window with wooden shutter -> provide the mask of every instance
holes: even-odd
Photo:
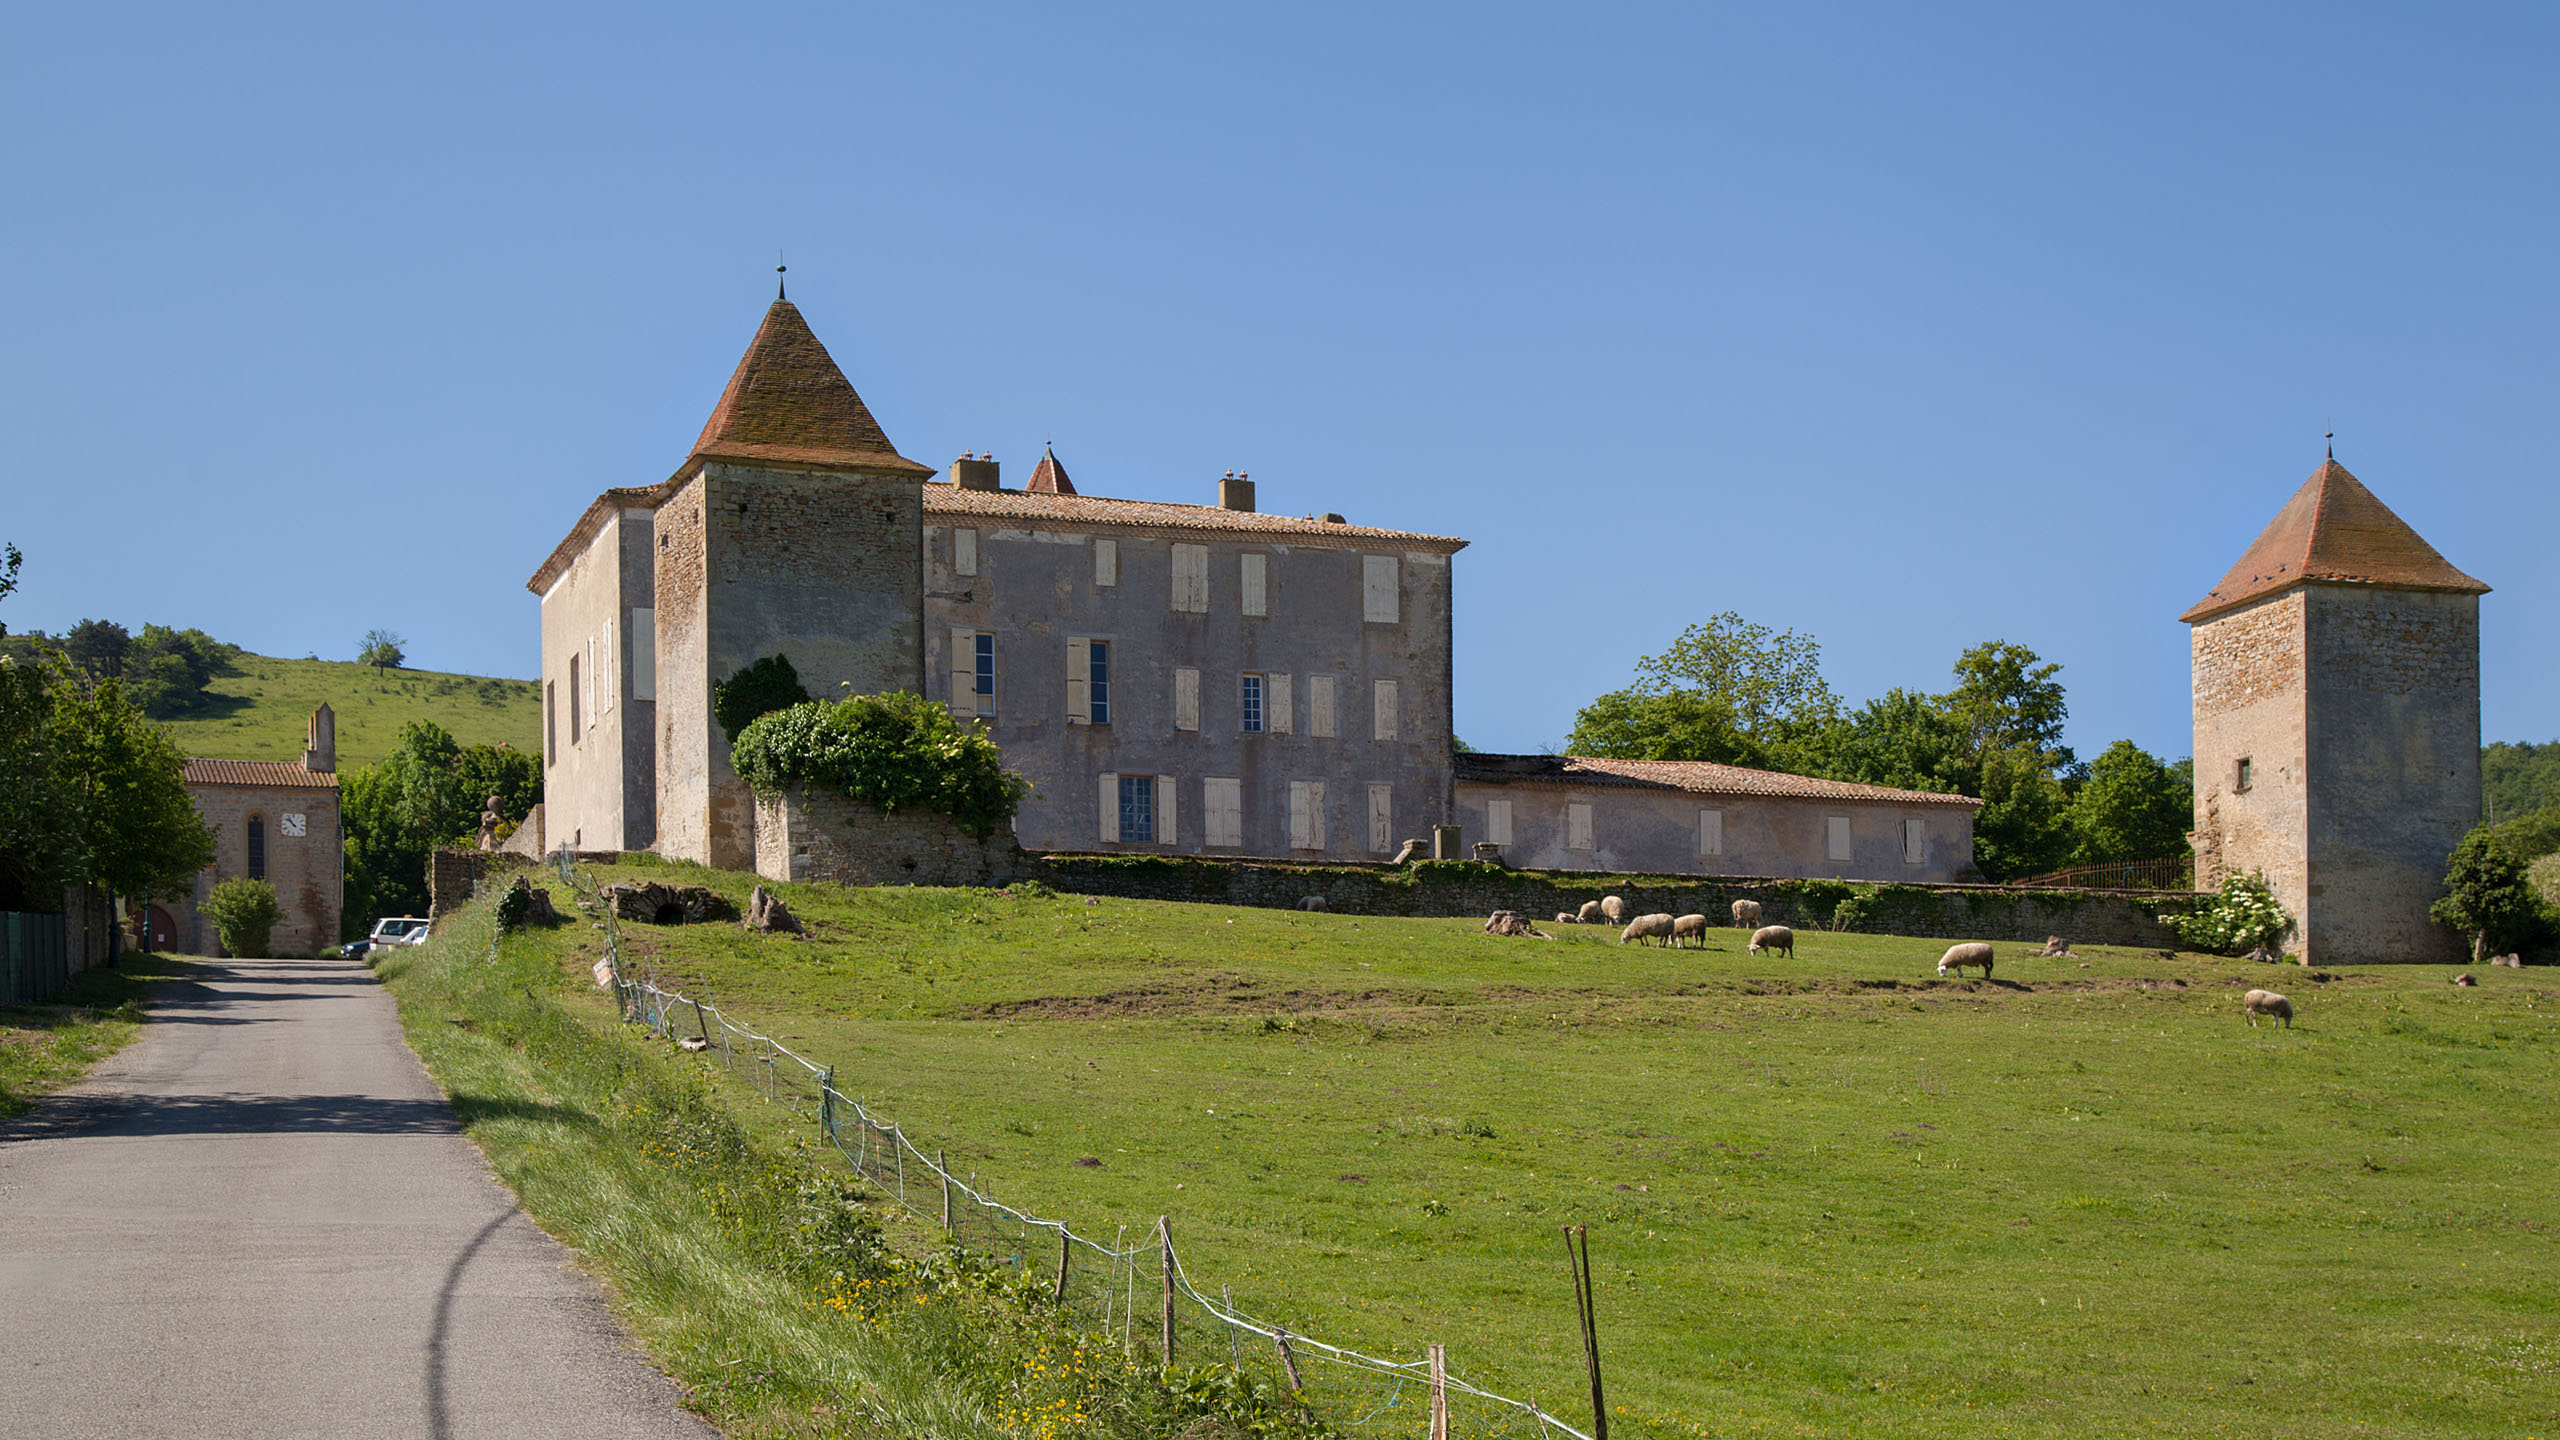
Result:
[[[1267,616],[1267,558],[1263,553],[1246,553],[1241,555],[1239,565],[1242,614],[1251,617]]]
[[[1208,551],[1205,546],[1177,543],[1171,546],[1172,558],[1170,606],[1173,611],[1188,613],[1205,613],[1209,610]]]
[[[1157,838],[1155,811],[1157,789],[1155,777],[1147,775],[1120,775],[1118,779],[1118,830],[1121,843],[1154,843]]]
[[[1904,823],[1905,863],[1915,865],[1926,864],[1928,856],[1928,832],[1926,819],[1906,819]]]
[[[1567,808],[1567,844],[1569,849],[1587,851],[1594,850],[1592,805],[1585,803],[1568,803]]]
[[[1696,854],[1701,857],[1719,856],[1722,852],[1722,811],[1713,809],[1701,809],[1698,813],[1698,825],[1696,841]]]
[[[601,637],[602,676],[600,682],[599,717],[612,713],[618,700],[620,684],[620,673],[618,643],[618,620],[609,616],[605,621]]]
[[[1176,778],[1168,775],[1159,775],[1154,778],[1154,839],[1158,844],[1173,845],[1178,844]]]
[[[1195,668],[1177,668],[1174,672],[1174,722],[1178,731],[1197,731],[1200,727],[1200,672]]]
[[[972,577],[978,574],[978,534],[974,528],[957,528],[952,531],[952,568],[955,575]]]
[[[582,715],[582,728],[594,726],[599,716],[596,706],[597,650],[597,637],[591,632],[584,642],[584,662],[581,687]]]
[[[1271,674],[1266,677],[1266,705],[1265,726],[1271,733],[1288,734],[1293,730],[1292,679],[1289,674]]]
[[[1237,847],[1243,844],[1241,820],[1241,785],[1239,779],[1211,777],[1203,780],[1203,844],[1212,847]]]
[[[1826,859],[1833,861],[1847,861],[1853,858],[1851,824],[1848,817],[1826,817]]]
[[[572,653],[569,658],[568,682],[570,691],[569,714],[569,740],[572,745],[581,744],[583,731],[582,688],[581,690],[583,660],[580,654]]]
[[[1242,733],[1262,733],[1266,727],[1266,677],[1260,674],[1246,673],[1240,676],[1239,701],[1240,729]]]
[[[1384,853],[1396,848],[1393,819],[1393,784],[1373,783],[1368,786],[1370,846],[1373,852]]]
[[[1364,622],[1394,624],[1399,622],[1398,560],[1391,556],[1363,556],[1363,600]]]
[[[1486,801],[1486,840],[1497,845],[1507,847],[1512,843],[1513,829],[1512,801],[1505,799]]]
[[[1083,638],[1070,638],[1066,643],[1065,709],[1067,724],[1084,725],[1092,723],[1089,692],[1091,662],[1090,657],[1090,641]]]
[[[975,691],[977,630],[965,627],[955,627],[950,630],[949,671],[950,685],[949,706],[955,717],[968,718],[978,713],[977,698]]]
[[[546,681],[544,689],[545,767],[556,763],[558,756],[557,727],[558,698],[556,681]]]
[[[1325,847],[1324,783],[1312,781],[1290,781],[1290,845],[1292,849],[1322,851]]]
[[[1120,820],[1120,775],[1106,771],[1099,776],[1099,839],[1105,843],[1118,843],[1121,837]]]
[[[1094,584],[1098,587],[1112,587],[1117,585],[1119,576],[1117,540],[1098,537],[1094,542]]]
[[[631,652],[630,679],[630,698],[636,701],[654,701],[655,657],[654,607],[633,607],[630,612],[629,632]]]
[[[1378,680],[1373,683],[1373,736],[1377,741],[1390,741],[1397,738],[1399,725],[1398,682],[1391,680]]]
[[[1309,689],[1309,709],[1310,735],[1319,738],[1336,738],[1335,700],[1336,678],[1329,675],[1310,676]]]

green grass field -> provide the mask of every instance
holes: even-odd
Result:
[[[235,674],[219,677],[209,687],[215,699],[201,714],[162,724],[187,755],[218,759],[291,761],[301,757],[309,714],[325,700],[336,713],[339,762],[342,770],[376,762],[390,754],[404,723],[424,719],[443,726],[463,745],[504,743],[538,755],[541,736],[538,688],[534,682],[406,670],[382,673],[351,662],[285,659],[243,654]]]
[[[1586,1410],[1559,1223],[1589,1222],[1612,1407],[1622,1433],[1678,1435],[2560,1435],[2559,1260],[2545,1182],[2559,1153],[2560,1004],[2545,973],[2488,969],[2466,990],[2437,967],[2330,973],[2084,947],[2079,960],[2032,960],[2008,945],[1995,982],[1937,980],[1938,941],[1808,933],[1795,960],[1745,956],[1732,930],[1703,952],[1623,948],[1597,930],[1556,926],[1554,943],[1490,938],[1472,921],[1406,921],[1140,902],[785,886],[814,939],[761,938],[729,926],[627,929],[664,982],[702,989],[840,1072],[838,1082],[1022,1206],[1102,1233],[1172,1215],[1191,1273],[1295,1332],[1401,1355],[1443,1340],[1457,1372],[1570,1417]],[[2257,984],[2290,993],[2301,1012],[2292,1030],[2243,1024],[2237,996]],[[593,956],[594,934],[564,930],[564,969]],[[656,865],[704,879],[743,901],[748,878]]]

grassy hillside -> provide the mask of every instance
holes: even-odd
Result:
[[[1293,1332],[1405,1353],[1442,1339],[1459,1373],[1574,1415],[1580,1362],[1557,1223],[1590,1222],[1613,1410],[1626,1435],[2553,1434],[2560,1246],[2535,1180],[2560,1161],[2560,1129],[2531,1098],[2560,1085],[2560,997],[2543,972],[2487,970],[2466,990],[2435,966],[2331,974],[2084,946],[2081,959],[2033,960],[2005,945],[1996,981],[1938,981],[1936,941],[1805,934],[1797,960],[1745,955],[1731,930],[1704,952],[1621,948],[1597,930],[1558,926],[1554,943],[1490,938],[1471,921],[1388,920],[1126,901],[783,886],[813,939],[761,938],[731,926],[629,928],[664,980],[699,988],[840,1070],[838,1080],[1017,1204],[1109,1232],[1172,1215],[1192,1273]],[[2302,1012],[2295,1029],[2245,1026],[2237,996],[2260,984],[2290,992]],[[578,983],[598,937],[580,926],[550,934],[563,984]],[[743,902],[748,878],[653,865],[713,884]],[[741,1114],[781,1113],[723,1078]]]
[[[309,713],[325,699],[336,712],[339,761],[344,770],[387,757],[404,723],[424,719],[445,727],[464,745],[505,742],[517,750],[540,753],[539,689],[533,682],[406,670],[383,673],[351,662],[285,659],[242,654],[235,673],[212,681],[213,702],[197,715],[163,724],[188,755],[218,759],[288,761],[301,756]]]

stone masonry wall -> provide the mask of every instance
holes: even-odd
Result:
[[[785,796],[757,796],[756,874],[776,882],[824,881],[848,885],[1000,886],[1032,874],[1035,867],[1010,834],[1000,831],[984,838],[966,835],[949,816],[929,811],[884,812],[875,806],[834,795],[798,789]]]

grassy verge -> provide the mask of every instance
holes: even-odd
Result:
[[[492,917],[483,902],[422,948],[389,953],[379,968],[399,1003],[407,1038],[447,1090],[469,1133],[537,1222],[583,1254],[612,1290],[618,1313],[703,1412],[734,1435],[1215,1437],[1286,1431],[1266,1397],[1211,1391],[1184,1375],[1162,1376],[1063,1322],[1029,1295],[882,1216],[847,1173],[800,1141],[741,1125],[701,1067],[616,1023],[582,980],[574,946],[586,928],[516,934],[491,958]]]
[[[36,1007],[0,1008],[0,1117],[22,1113],[40,1096],[77,1082],[99,1063],[137,1038],[144,1015],[140,1004],[153,982],[189,973],[187,961],[127,951],[116,968],[95,968],[78,974],[59,1003]]]
[[[1191,1272],[1293,1331],[1401,1356],[1441,1339],[1462,1374],[1575,1416],[1580,1357],[1556,1224],[1589,1222],[1619,1435],[2554,1434],[2560,1244],[2537,1179],[2560,1160],[2560,1126],[2541,1099],[2560,1085],[2560,1000],[2548,972],[2488,970],[2468,989],[2437,966],[2326,973],[2086,946],[2072,959],[2032,959],[2005,945],[1994,981],[1936,978],[1941,941],[1805,933],[1795,960],[1745,955],[1729,930],[1706,952],[1639,949],[1569,926],[1552,943],[1488,938],[1475,924],[954,891],[784,887],[811,939],[752,936],[732,926],[630,929],[661,981],[708,993],[840,1073],[837,1081],[1018,1203],[1103,1233],[1174,1215]],[[2252,985],[2286,990],[2302,1012],[2292,1030],[2245,1026],[2236,997]],[[742,901],[752,878],[652,864],[632,872],[708,883]],[[712,1091],[751,1121],[770,1108],[725,1082]]]

